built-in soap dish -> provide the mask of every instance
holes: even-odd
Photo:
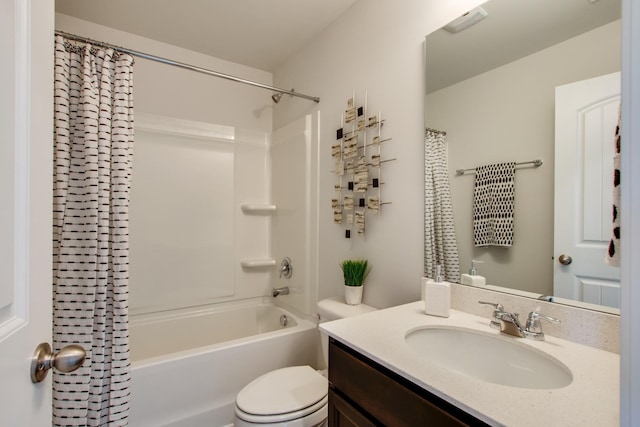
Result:
[[[241,266],[246,269],[256,269],[272,267],[276,265],[276,260],[272,258],[245,258],[241,260]]]
[[[245,214],[252,215],[273,215],[276,211],[276,205],[270,204],[241,204],[241,209]]]

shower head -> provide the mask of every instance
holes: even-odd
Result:
[[[279,92],[274,94],[273,94],[271,98],[272,98],[273,102],[277,104],[279,103],[283,95],[283,92]],[[292,89],[291,88],[290,92],[294,92],[296,90]],[[293,97],[294,96],[290,94],[290,96],[291,96]]]

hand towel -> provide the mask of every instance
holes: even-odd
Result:
[[[620,118],[616,127],[614,142],[615,146],[615,154],[613,160],[614,169],[613,186],[612,228],[612,237],[605,258],[606,264],[613,266],[620,266],[620,217],[619,213],[620,201],[620,141]]]
[[[481,166],[476,169],[473,216],[474,239],[475,246],[497,246],[510,247],[513,243],[514,209],[515,191],[515,162],[510,162]]]

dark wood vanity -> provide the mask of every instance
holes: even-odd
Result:
[[[338,341],[330,337],[329,352],[329,399],[328,408],[329,426],[391,426],[395,427],[406,426],[433,426],[437,427],[460,426],[486,426],[487,424],[438,397]]]

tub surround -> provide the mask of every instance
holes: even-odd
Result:
[[[406,332],[418,327],[442,325],[472,329],[488,334],[501,334],[489,327],[488,317],[481,317],[453,309],[449,318],[442,318],[424,315],[424,302],[419,301],[351,318],[321,324],[320,328],[330,336],[417,385],[490,425],[538,426],[543,425],[586,426],[619,425],[619,354],[554,337],[547,334],[546,341],[539,342],[517,338],[513,339],[547,353],[569,367],[573,375],[573,380],[570,385],[558,389],[538,390],[510,387],[491,383],[463,376],[436,366],[409,348],[405,341]]]

